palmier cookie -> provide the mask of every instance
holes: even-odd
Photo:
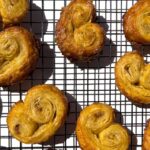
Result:
[[[125,35],[128,40],[133,43],[144,44],[150,44],[150,1],[148,0],[138,0],[138,2],[130,8],[124,16],[124,20],[123,23]]]
[[[6,30],[0,32],[0,86],[6,86],[11,85],[15,83],[19,82],[23,80],[33,71],[36,66],[38,60],[39,54],[38,49],[38,45],[32,33],[31,33],[26,29],[22,27],[20,27],[14,26],[16,27],[12,27],[5,29]]]
[[[37,85],[29,90],[25,98],[25,101],[20,101],[15,104],[11,109],[8,114],[7,120],[7,124],[11,135],[20,141],[24,143],[30,143],[30,144],[43,142],[47,140],[55,134],[58,129],[62,126],[66,118],[68,105],[67,100],[65,96],[59,89],[52,85]]]
[[[63,9],[61,13],[60,18],[56,26],[56,39],[58,46],[60,49],[63,55],[64,55],[72,61],[88,61],[93,58],[100,53],[104,44],[105,37],[105,33],[103,28],[98,24],[93,22],[95,18],[95,9],[93,5],[91,0],[72,0],[68,6],[64,8]]]
[[[82,150],[128,150],[129,145],[130,143],[130,139],[127,131],[123,126],[118,123],[115,122],[115,115],[114,111],[111,106],[104,104],[99,103],[95,103],[89,106],[88,106],[81,111],[78,119],[77,122],[76,132],[78,141],[79,141],[79,144]]]
[[[116,84],[121,92],[122,93],[132,101],[136,103],[150,104],[150,65],[145,63],[143,57],[139,53],[135,51],[136,52],[129,52],[122,56],[116,64],[115,67],[115,76]]]

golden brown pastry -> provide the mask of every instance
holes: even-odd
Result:
[[[143,143],[142,148],[142,150],[149,150],[150,148],[150,120],[148,120],[146,126],[144,133]]]
[[[146,44],[150,43],[150,1],[148,0],[139,0],[133,7],[129,9],[127,13],[125,14],[124,19],[124,23],[123,23],[125,35],[127,39],[131,42],[139,43],[142,44]]]
[[[0,15],[4,24],[12,24],[20,22],[25,16],[27,13],[29,6],[29,1],[27,0],[0,0]]]
[[[92,0],[72,0],[68,6],[64,8],[63,9],[59,20],[56,26],[56,39],[58,46],[63,54],[71,60],[78,61],[76,60],[83,61],[87,61],[96,55],[98,55],[102,48],[104,43],[105,35],[103,28],[98,24],[94,23],[93,22],[93,21],[95,17],[95,9],[92,3]]]
[[[150,104],[150,64],[145,64],[143,57],[137,52],[130,52],[128,53],[127,53],[123,56],[120,59],[116,64],[115,67],[115,77],[116,83],[120,91],[127,97],[132,101],[138,103]]]
[[[1,32],[0,33],[0,86],[4,86],[11,85],[17,82],[22,80],[27,77],[36,66],[36,65],[38,58],[38,53],[37,44],[34,37],[33,37],[32,33],[31,33],[24,28],[23,27],[19,27],[15,26],[17,27],[12,27],[8,28]]]
[[[13,137],[24,143],[30,143],[30,144],[43,142],[47,140],[55,134],[57,130],[61,127],[65,120],[67,113],[67,100],[63,93],[57,88],[55,86],[51,85],[39,85],[30,89],[27,94],[24,102],[20,101],[13,106],[10,111],[7,118],[7,123],[9,130]]]
[[[89,106],[88,106],[82,110],[79,117],[77,121],[77,125],[76,130],[77,138],[79,142],[79,144],[82,150],[127,150],[129,146],[130,141],[129,136],[127,131],[124,127],[117,123],[115,123],[115,114],[113,108],[108,105],[99,103],[95,103]]]

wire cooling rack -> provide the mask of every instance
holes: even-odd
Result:
[[[117,110],[117,120],[129,129],[131,139],[130,150],[141,150],[143,131],[145,127],[146,120],[150,117],[150,109],[135,106],[130,102],[120,93],[115,85],[114,74],[114,66],[116,61],[127,51],[132,51],[132,47],[127,41],[124,36],[122,26],[122,18],[124,14],[136,1],[134,0],[99,0],[93,1],[97,11],[97,16],[96,21],[104,27],[107,37],[105,45],[99,58],[90,63],[75,65],[63,57],[55,42],[55,25],[59,18],[62,7],[66,6],[70,2],[65,0],[30,0],[30,12],[22,24],[33,32],[41,39],[42,45],[40,52],[40,57],[37,68],[30,77],[21,84],[11,87],[6,87],[0,88],[0,98],[1,102],[0,111],[1,115],[0,124],[0,150],[32,150],[30,149],[39,150],[80,150],[74,131],[77,118],[82,108],[94,102],[101,102],[109,104]],[[42,144],[35,144],[33,145],[21,143],[11,137],[8,131],[6,123],[6,117],[11,106],[20,99],[24,99],[27,90],[33,86],[41,83],[47,83],[54,84],[59,88],[65,92],[67,97],[68,97],[70,109],[65,124],[50,141]],[[150,61],[150,56],[146,54],[145,59]]]

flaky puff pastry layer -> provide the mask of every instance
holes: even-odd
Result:
[[[115,115],[114,111],[111,106],[104,104],[99,103],[95,103],[89,106],[88,106],[82,110],[77,121],[76,131],[78,142],[79,140],[79,144],[82,150],[127,150],[129,146],[130,140],[127,130],[124,127],[117,123],[115,123]]]
[[[93,22],[93,21],[95,17],[95,9],[92,3],[92,0],[72,0],[68,6],[64,8],[63,9],[61,13],[60,18],[56,26],[56,39],[58,46],[63,54],[71,60],[77,61],[80,60],[87,61],[89,60],[96,55],[98,55],[102,48],[104,43],[105,35],[103,28],[98,24],[94,23]]]
[[[67,110],[68,106],[66,97],[64,95],[59,89],[52,85],[39,85],[30,89],[27,94],[25,98],[25,102],[21,101],[17,103],[13,106],[8,114],[7,121],[8,128],[12,136],[24,143],[30,143],[30,144],[43,142],[47,140],[55,134],[58,129],[62,126],[65,120],[67,114]]]
[[[38,51],[38,45],[33,35],[23,27],[19,27],[15,26],[17,27],[12,27],[8,28],[1,32],[0,33],[0,86],[4,86],[11,85],[26,78],[36,66],[39,54]]]
[[[0,15],[4,24],[5,25],[17,23],[21,21],[26,15],[28,11],[29,5],[29,1],[27,0],[0,0]]]
[[[146,127],[144,131],[144,135],[142,147],[142,150],[149,150],[150,148],[150,120],[148,120],[146,124]]]
[[[149,44],[150,42],[150,1],[148,0],[140,0],[133,6],[132,6],[124,16],[124,20],[123,23],[125,35],[126,37],[130,42],[144,44]]]
[[[132,101],[136,103],[150,104],[150,64],[145,64],[143,57],[137,52],[130,52],[128,53],[127,53],[123,56],[120,59],[116,64],[115,67],[115,77],[116,83],[120,91],[127,97]]]

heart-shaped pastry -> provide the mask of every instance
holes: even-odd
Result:
[[[71,60],[78,61],[83,61],[81,60],[87,61],[94,57],[96,55],[98,55],[102,48],[104,44],[105,34],[103,29],[99,24],[93,23],[93,22],[95,18],[95,9],[93,5],[91,0],[72,0],[68,6],[64,8],[63,9],[58,22],[56,26],[56,39],[58,46],[63,54]]]
[[[131,42],[133,42],[143,44],[149,44],[150,42],[150,1],[148,0],[139,0],[135,5],[130,8],[124,16],[124,20],[123,23],[125,35],[127,39]]]
[[[30,143],[30,144],[43,142],[47,140],[55,134],[58,129],[62,126],[66,118],[68,105],[67,104],[67,100],[63,93],[57,88],[55,86],[51,85],[39,85],[30,89],[27,94],[24,102],[22,101],[17,102],[11,109],[8,115],[7,119],[7,123],[9,130],[13,137],[24,143]]]
[[[150,104],[150,65],[145,63],[143,57],[137,52],[130,52],[128,53],[127,53],[123,56],[120,59],[116,64],[115,67],[115,77],[116,83],[120,91],[127,97],[132,101],[138,103]]]
[[[24,28],[23,27],[19,27],[15,26],[17,27],[12,27],[8,28],[3,31],[0,32],[0,86],[4,86],[11,85],[26,78],[33,70],[36,66],[39,54],[38,51],[37,43],[32,33],[31,33]]]
[[[118,123],[115,122],[115,115],[114,111],[111,106],[104,104],[99,103],[95,103],[83,109],[80,113],[80,115],[77,121],[77,125],[76,130],[77,138],[79,142],[79,144],[82,150],[128,150],[130,139],[127,130],[122,126]]]

